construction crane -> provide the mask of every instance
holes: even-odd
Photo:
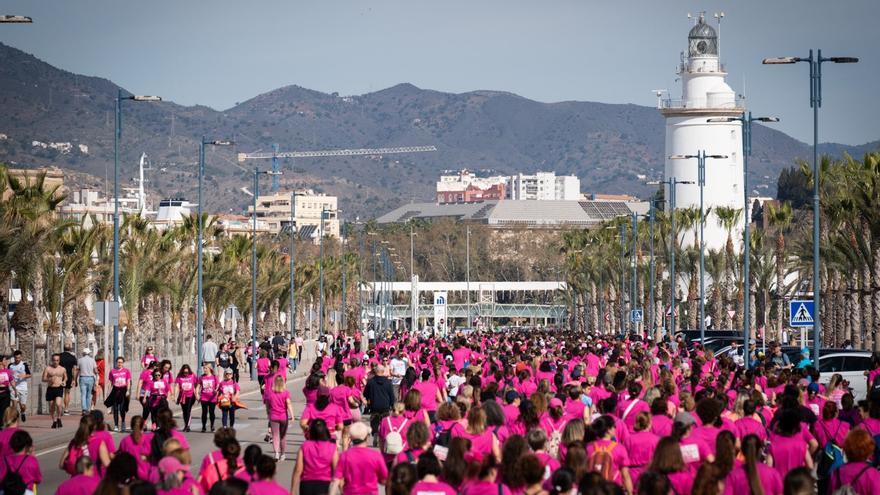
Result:
[[[274,144],[272,152],[238,153],[238,163],[253,159],[272,159],[272,192],[277,192],[278,188],[278,175],[279,169],[278,158],[302,158],[348,156],[376,155],[410,153],[432,152],[438,149],[434,146],[417,146],[403,147],[347,149],[308,151],[278,152],[278,144]]]

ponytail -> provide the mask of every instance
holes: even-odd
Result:
[[[761,441],[757,436],[752,434],[745,437],[742,442],[742,450],[745,460],[744,465],[751,493],[751,495],[764,495],[764,491],[757,471],[757,463],[761,448]]]

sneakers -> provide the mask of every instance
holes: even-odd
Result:
[[[271,442],[272,438],[271,435],[267,434],[264,438],[264,442]],[[277,459],[277,454],[276,456],[276,461]]]
[[[287,460],[285,454],[281,454],[279,459],[277,460],[280,462]]]
[[[115,432],[119,432],[120,430],[119,426],[115,426],[113,431]]]
[[[203,426],[201,430],[202,433],[205,433],[207,431],[205,426]]]
[[[51,428],[53,429],[62,428],[61,420],[59,419],[57,419],[53,421]]]
[[[69,416],[70,414],[69,410],[64,409],[66,410],[63,411],[63,415],[65,416]]]
[[[22,423],[26,422],[26,414],[22,412],[20,415],[20,419]]]

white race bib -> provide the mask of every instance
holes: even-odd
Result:
[[[685,464],[699,462],[700,460],[699,447],[695,444],[681,444],[680,448],[683,460]]]
[[[181,386],[182,390],[187,391],[191,391],[193,388],[193,386],[191,382],[185,381],[183,382],[181,382]]]

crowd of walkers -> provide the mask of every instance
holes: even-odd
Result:
[[[219,494],[372,495],[384,490],[387,495],[557,495],[594,494],[695,495],[880,494],[880,355],[866,375],[868,398],[855,397],[839,374],[820,384],[818,370],[804,362],[796,366],[769,358],[747,370],[732,359],[680,342],[661,342],[593,336],[558,330],[468,334],[443,339],[401,333],[362,348],[359,335],[322,347],[302,387],[305,405],[294,405],[289,388],[290,350],[297,342],[267,342],[248,354],[258,377],[267,419],[265,442],[242,446],[236,436],[235,411],[242,406],[239,385],[231,367],[217,366],[221,346],[196,375],[186,364],[173,373],[170,364],[149,353],[142,358],[137,378],[121,357],[110,372],[105,403],[112,421],[96,408],[83,415],[58,467],[70,475],[57,494]],[[19,407],[6,407],[0,432],[0,491],[10,495],[35,491],[42,478],[29,433],[21,428],[22,412]],[[216,449],[200,460],[192,458],[187,440],[195,404],[201,407],[201,432],[211,431]],[[287,459],[288,425],[297,420],[305,440],[294,453],[295,462],[290,479],[276,479],[276,466]],[[5,369],[0,372],[0,400],[14,383]],[[126,418],[132,394],[141,405],[140,414]],[[175,419],[168,401],[180,405],[181,419]],[[117,446],[110,431],[125,433]],[[215,424],[215,409],[221,409],[220,427]]]

